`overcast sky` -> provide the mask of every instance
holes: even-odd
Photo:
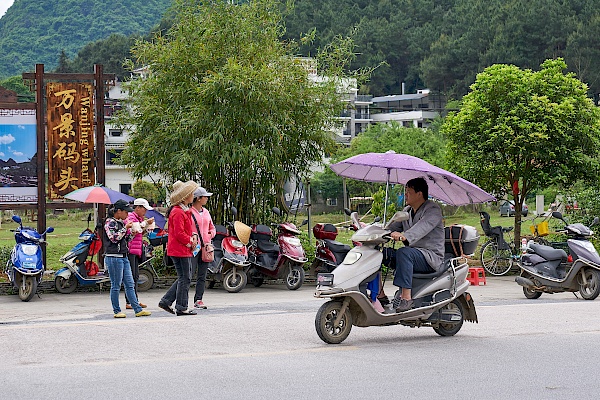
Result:
[[[14,0],[0,0],[0,17],[4,15],[7,9],[13,4]]]

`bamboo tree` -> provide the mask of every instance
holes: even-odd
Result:
[[[128,106],[117,120],[131,131],[128,146],[122,154],[122,159],[137,178],[152,173],[160,173],[169,181],[194,179],[215,193],[210,207],[217,221],[222,221],[231,205],[238,207],[242,220],[253,221],[275,204],[282,189],[281,183],[291,176],[305,176],[310,165],[321,160],[324,152],[332,142],[328,128],[333,125],[343,106],[338,90],[346,76],[344,71],[353,56],[353,45],[350,39],[338,37],[331,45],[325,47],[315,58],[319,73],[327,79],[311,80],[305,64],[295,57],[296,47],[293,42],[284,43],[281,39],[285,30],[279,10],[280,3],[273,0],[259,0],[237,5],[220,2],[202,2],[175,0],[176,23],[164,36],[156,36],[151,42],[139,41],[133,49],[137,65],[147,66],[149,73],[144,77],[130,82]],[[352,76],[360,78],[366,74],[360,70]]]

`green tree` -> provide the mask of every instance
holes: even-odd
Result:
[[[27,102],[31,102],[35,101],[35,95],[28,87],[24,85],[23,80],[21,76],[13,76],[0,81],[0,85],[6,89],[11,90],[16,92],[20,103],[22,101]]]
[[[586,95],[587,86],[570,73],[565,74],[566,65],[562,59],[544,61],[539,71],[523,70],[511,65],[493,65],[478,75],[470,93],[464,97],[461,111],[448,116],[442,130],[447,135],[449,142],[448,151],[451,164],[459,175],[474,182],[483,188],[498,195],[512,194],[515,202],[515,240],[517,245],[520,238],[520,226],[522,205],[527,195],[552,184],[567,184],[581,178],[597,180],[598,164],[597,153],[600,146],[600,111]]]
[[[143,198],[149,201],[157,201],[162,200],[161,192],[156,185],[150,182],[142,180],[136,180],[133,186],[131,196],[138,198]]]
[[[339,37],[315,56],[319,75],[327,78],[314,81],[310,79],[304,62],[295,57],[297,47],[281,40],[284,29],[278,3],[274,0],[259,0],[237,5],[226,2],[193,2],[178,0],[174,4],[175,14],[173,26],[165,36],[157,35],[152,42],[141,41],[132,49],[138,65],[148,65],[149,73],[143,78],[132,80],[127,86],[130,93],[128,105],[118,121],[131,132],[127,148],[122,152],[122,158],[137,178],[157,172],[169,181],[194,179],[215,193],[211,200],[211,211],[219,221],[229,206],[236,205],[241,220],[259,221],[281,196],[282,183],[291,176],[304,179],[312,163],[319,161],[332,141],[327,127],[333,125],[343,106],[337,90],[345,75],[344,70],[352,56],[353,45],[350,39]]]
[[[388,124],[378,124],[369,126],[367,130],[351,141],[350,147],[339,148],[332,158],[331,164],[356,155],[372,152],[377,153],[383,153],[389,150],[393,150],[397,153],[406,154],[421,158],[428,162],[441,168],[445,168],[445,153],[446,141],[438,129],[406,128],[394,121]],[[322,173],[316,173],[313,182],[313,190],[320,192],[324,198],[340,198],[342,194],[342,179],[333,173],[330,168],[326,168]],[[383,185],[350,180],[347,180],[347,190],[354,196],[368,196],[377,191]]]

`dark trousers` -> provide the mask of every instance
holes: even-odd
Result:
[[[179,311],[184,311],[188,309],[189,290],[191,281],[192,267],[192,263],[193,257],[171,257],[177,273],[178,279],[173,284],[162,298],[160,302],[170,306],[174,301],[176,302],[175,309]]]
[[[132,273],[134,282],[134,290],[136,297],[139,303],[138,289],[139,271],[139,266],[141,259],[140,257],[134,254],[128,254],[128,258],[130,263]],[[125,294],[125,296],[126,304],[130,304],[130,302],[127,296],[127,294]]]
[[[393,284],[401,288],[412,288],[412,284],[413,272],[422,273],[434,272],[433,268],[429,266],[423,254],[419,250],[409,247],[401,247],[396,252],[396,269]]]
[[[199,301],[197,300],[202,300],[205,289],[205,284],[208,267],[210,263],[202,261],[201,256],[201,251],[194,259],[193,262],[193,269],[196,269],[197,276],[196,281],[196,285],[194,298],[194,302]]]

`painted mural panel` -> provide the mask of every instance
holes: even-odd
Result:
[[[0,112],[0,203],[6,204],[15,203],[37,203],[37,160],[36,119],[35,110],[2,108]]]

